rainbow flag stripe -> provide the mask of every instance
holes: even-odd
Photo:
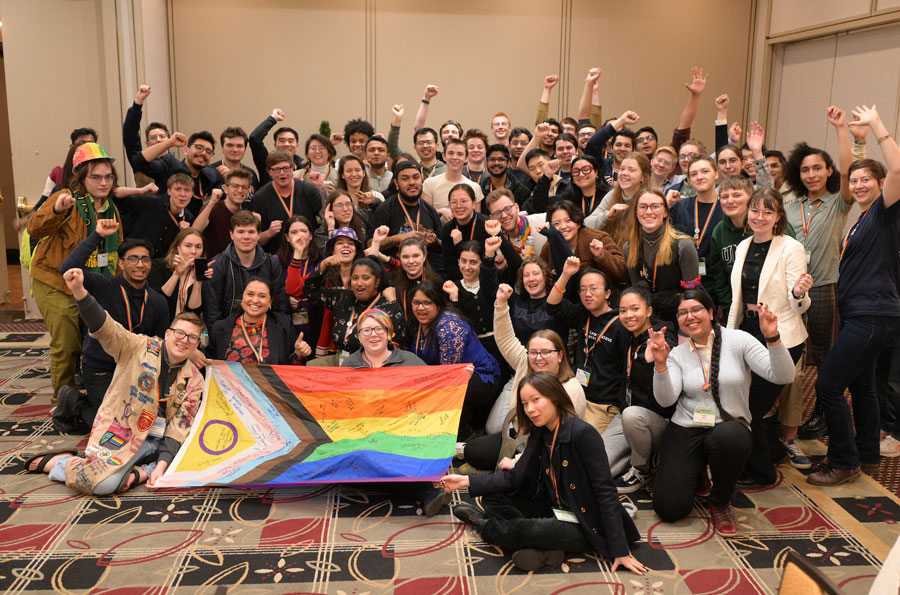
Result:
[[[208,368],[207,385],[201,409],[184,444],[158,485],[166,487],[295,485],[313,483],[399,481],[433,481],[446,472],[454,452],[461,409],[470,375],[466,365],[364,369],[253,365],[214,361]]]

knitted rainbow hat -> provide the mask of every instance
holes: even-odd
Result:
[[[105,149],[95,142],[89,142],[81,145],[77,148],[73,156],[73,170],[85,162],[98,159],[109,159],[111,162],[115,160],[109,156]]]
[[[364,319],[370,317],[376,319],[381,325],[387,329],[389,338],[393,336],[394,332],[393,324],[389,315],[380,309],[373,308],[365,311],[360,315],[358,324],[361,324]]]

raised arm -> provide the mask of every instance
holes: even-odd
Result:
[[[392,160],[396,160],[401,152],[399,145],[399,138],[402,121],[405,111],[403,104],[395,104],[391,109],[393,117],[387,140],[388,144],[388,152]]]
[[[437,85],[427,84],[423,94],[423,98],[420,102],[416,115],[413,128],[414,132],[425,126],[431,100],[439,93],[439,88]]]
[[[141,153],[144,160],[149,164],[164,154],[170,149],[174,147],[184,147],[187,142],[187,138],[183,133],[177,132],[167,139],[149,147],[144,148]]]
[[[516,163],[516,168],[527,173],[528,170],[526,160],[527,154],[532,150],[542,145],[543,140],[550,131],[550,125],[540,121],[536,126],[534,134],[532,138],[523,150],[519,158]]]
[[[849,168],[853,161],[852,153],[850,145],[849,133],[845,111],[835,106],[830,106],[826,111],[826,116],[830,124],[835,128],[838,144],[839,158],[838,160],[841,177],[841,187],[840,191],[843,199],[847,204],[852,204],[852,197],[849,187]]]
[[[535,125],[539,124],[545,121],[549,116],[549,104],[551,91],[559,82],[559,75],[547,75],[544,80],[544,84],[537,111]]]
[[[769,169],[766,163],[762,148],[764,143],[765,133],[763,128],[758,122],[754,121],[750,125],[746,134],[746,142],[749,149],[751,150],[756,170],[756,182],[757,188],[774,188],[774,182]]]
[[[585,148],[585,154],[589,154],[599,161],[603,160],[603,154],[606,143],[615,136],[615,133],[621,130],[628,125],[634,125],[640,120],[640,116],[634,111],[628,110],[615,120],[609,124],[599,129],[591,138],[588,142]]]
[[[585,79],[585,84],[579,105],[578,116],[578,121],[590,119],[591,111],[592,99],[595,89],[602,74],[602,69],[593,66],[589,71]]]
[[[691,71],[692,79],[690,83],[684,83],[685,88],[690,92],[690,97],[681,114],[677,126],[677,130],[689,130],[693,124],[699,105],[701,95],[705,88],[709,74],[705,74],[702,67],[693,67]]]
[[[134,105],[128,109],[123,125],[123,145],[126,151],[126,155],[130,164],[136,154],[140,153],[142,149],[140,134],[140,128],[142,116],[142,105],[150,93],[150,86],[145,84],[140,86],[134,100]]]
[[[883,123],[874,105],[870,108],[864,105],[856,107],[852,111],[855,121],[862,125],[867,125],[871,128],[876,140],[880,147],[887,167],[887,175],[885,179],[883,189],[884,207],[890,207],[900,199],[900,149]]]

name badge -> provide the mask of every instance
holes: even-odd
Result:
[[[806,262],[808,266],[810,264],[812,251],[810,249],[806,249],[805,251],[806,255]]]
[[[349,352],[345,350],[342,350],[339,355],[339,365],[342,365],[345,360],[350,356]]]
[[[553,512],[557,520],[570,523],[578,524],[579,522],[573,512],[566,510],[554,508]]]
[[[579,367],[576,372],[576,379],[582,386],[587,387],[589,383],[590,377],[590,372],[587,371]]]
[[[695,408],[694,410],[693,421],[694,425],[710,427],[715,426],[715,420],[716,414],[715,410],[711,409]]]
[[[108,254],[104,252],[105,253],[98,253],[97,258],[97,265],[99,268],[103,268],[107,267],[109,263],[108,258]]]
[[[299,326],[309,324],[309,313],[306,311],[297,311],[292,313],[292,322],[295,326]]]
[[[699,267],[699,275],[701,276],[705,276],[707,275],[706,264],[705,258],[700,258],[698,263]]]

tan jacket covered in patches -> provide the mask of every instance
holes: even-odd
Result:
[[[84,458],[74,457],[68,461],[65,472],[67,485],[90,495],[98,482],[110,476],[131,461],[148,435],[159,410],[159,392],[157,387],[163,343],[161,339],[131,333],[107,314],[105,322],[99,330],[92,334],[118,363],[111,383],[94,421]],[[170,437],[182,443],[186,438],[198,409],[205,381],[199,370],[188,359],[179,371],[167,392],[165,437]]]

